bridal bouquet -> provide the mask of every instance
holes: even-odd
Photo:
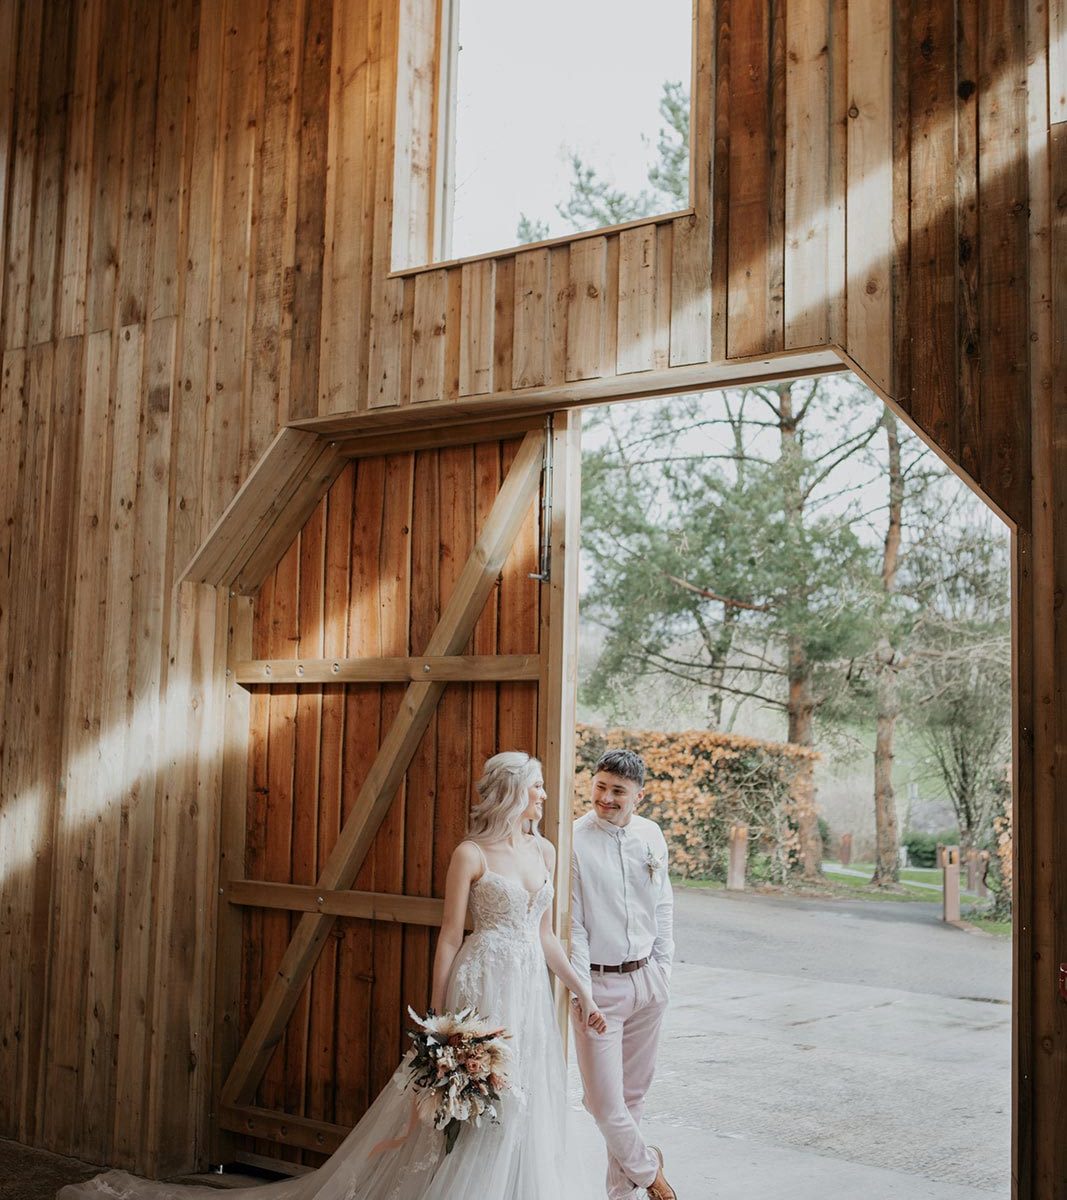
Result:
[[[419,1016],[409,1008],[409,1014],[418,1027],[407,1034],[414,1044],[405,1056],[410,1082],[416,1090],[416,1107],[423,1122],[444,1132],[446,1153],[451,1153],[464,1122],[470,1121],[479,1126],[483,1118],[495,1122],[499,1119],[497,1107],[501,1093],[509,1088],[507,1075],[508,1051],[505,1041],[507,1033],[483,1020],[472,1007],[453,1014]]]

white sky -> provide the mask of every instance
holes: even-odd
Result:
[[[452,258],[513,246],[520,212],[549,221],[552,235],[569,233],[554,208],[569,195],[569,151],[575,151],[615,184],[631,191],[645,186],[660,123],[658,108],[663,82],[680,80],[690,89],[692,0],[544,0],[532,5],[509,0],[460,0],[456,136],[456,187]]]
[[[884,469],[871,460],[872,455],[882,465],[887,457],[885,433],[880,430],[870,446],[870,454],[861,452],[845,460],[812,496],[812,504],[827,513],[849,514],[856,536],[866,545],[881,546],[885,536],[887,487]],[[827,391],[850,399],[847,431],[840,416],[834,416],[817,402],[805,424],[809,453],[817,455],[840,443],[843,438],[875,425],[884,411],[882,402],[853,373],[843,373],[827,379]],[[994,513],[961,479],[947,472],[939,490],[946,501],[952,496],[956,502],[954,521],[960,528],[983,526],[1000,535],[1007,546],[1011,533]],[[714,455],[732,452],[727,432],[719,426],[688,432],[685,453]],[[905,443],[904,466],[907,472],[922,449],[929,469],[939,466],[936,456],[901,424],[901,436]],[[779,431],[772,429],[754,432],[748,445],[748,452],[776,459],[778,453]],[[583,430],[583,450],[599,449],[611,443],[609,427],[588,420]],[[701,409],[708,418],[722,417],[725,394],[719,390],[701,394]],[[625,423],[628,412],[652,411],[650,405],[670,405],[670,398],[640,401],[616,406],[620,422]],[[583,560],[580,572],[580,591],[586,594],[590,579],[587,565]],[[752,419],[761,417],[758,403],[746,410]],[[647,451],[653,456],[664,452],[662,447]]]

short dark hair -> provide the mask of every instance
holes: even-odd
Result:
[[[633,750],[625,749],[612,749],[602,754],[595,765],[594,774],[603,771],[635,782],[640,790],[644,783],[646,769],[643,758]]]

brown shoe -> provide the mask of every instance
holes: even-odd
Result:
[[[649,1149],[655,1153],[659,1162],[659,1172],[655,1180],[645,1189],[650,1200],[677,1200],[677,1196],[674,1190],[666,1180],[663,1173],[664,1157],[659,1147],[650,1145]]]

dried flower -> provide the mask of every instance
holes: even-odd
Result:
[[[408,1033],[413,1045],[404,1058],[410,1085],[416,1090],[416,1110],[420,1120],[444,1132],[446,1153],[451,1153],[463,1124],[469,1120],[479,1126],[483,1118],[497,1122],[499,1095],[509,1087],[506,1069],[508,1061],[505,1030],[484,1021],[474,1009],[468,1008],[458,1013],[437,1015],[431,1012],[422,1018],[409,1008],[409,1014],[418,1028]]]
[[[646,862],[645,864],[649,874],[650,882],[655,883],[657,879],[659,871],[663,869],[663,859],[654,855],[651,847],[646,844]]]

